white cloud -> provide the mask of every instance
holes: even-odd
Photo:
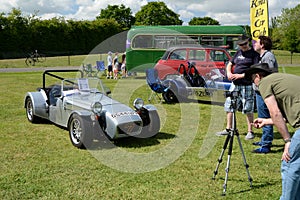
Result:
[[[181,19],[183,18],[187,19],[185,18],[190,18],[190,19],[194,17],[195,17],[195,13],[192,12],[187,10],[179,10],[178,13],[179,14]]]
[[[9,1],[5,1],[0,4],[0,12],[9,13],[13,7],[21,9],[23,15],[35,14],[38,10],[38,16],[42,18],[51,18],[57,16],[63,16],[67,19],[84,20],[93,20],[100,14],[100,10],[105,8],[109,5],[119,5],[123,4],[127,7],[131,8],[133,15],[140,10],[142,6],[153,0],[25,0],[11,0]],[[159,0],[166,3],[167,6],[176,13],[180,15],[180,19],[184,21],[186,25],[193,17],[203,17],[207,16],[217,20],[223,25],[237,24],[241,25],[250,23],[249,16],[249,1],[233,0],[219,1],[221,0]],[[291,8],[300,3],[295,0],[269,0],[269,16],[272,17],[280,15],[283,8]]]

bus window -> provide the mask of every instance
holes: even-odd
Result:
[[[170,47],[170,46],[174,46],[175,45],[175,41],[176,41],[174,36],[170,36],[156,35],[158,36],[154,36],[154,47],[157,49],[166,49]]]
[[[177,44],[183,45],[184,44],[199,44],[199,38],[195,36],[177,36]]]
[[[224,37],[218,36],[201,36],[201,44],[204,45],[219,46],[225,45],[224,44]]]
[[[152,36],[150,35],[137,35],[137,36],[133,38],[132,44],[132,48],[153,48],[152,41]]]
[[[227,45],[229,45],[229,49],[238,49],[238,45],[235,43],[238,41],[238,37],[236,36],[227,36]]]

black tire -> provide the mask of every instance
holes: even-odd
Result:
[[[34,115],[33,110],[33,104],[32,99],[28,97],[26,100],[25,107],[26,105],[26,115],[29,122],[34,123],[39,123],[41,120],[42,119]]]
[[[155,110],[155,112],[148,112],[149,114],[149,119],[148,117],[149,123],[143,126],[141,134],[138,136],[141,138],[149,138],[154,136],[159,132],[160,128],[160,119],[158,114]]]
[[[166,90],[168,91],[162,93],[163,98],[165,101],[165,102],[169,104],[173,103],[177,103],[178,101],[178,99],[175,93],[170,89]]]
[[[92,125],[91,120],[86,117],[79,116],[78,114],[74,114],[71,118],[69,124],[69,135],[71,142],[73,145],[74,146],[81,149],[88,148],[91,144],[93,142]]]
[[[27,57],[25,61],[26,65],[29,66],[34,66],[35,64],[35,60],[31,57]]]

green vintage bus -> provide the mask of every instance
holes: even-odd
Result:
[[[238,36],[245,34],[245,29],[241,26],[222,26],[208,25],[206,26],[137,26],[130,29],[127,34],[126,47],[126,68],[130,71],[141,71],[147,68],[153,67],[163,54],[167,48],[173,46],[193,44],[204,45],[208,45],[228,48],[233,54],[237,47],[236,42],[238,40]]]

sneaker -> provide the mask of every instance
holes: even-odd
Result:
[[[262,143],[260,142],[253,142],[252,144],[256,146],[262,146]],[[271,146],[272,148],[272,142],[271,144],[265,145],[263,146],[266,146],[270,148]]]
[[[261,146],[261,142],[253,142],[252,144],[256,146]]]
[[[260,153],[265,153],[265,154],[270,152],[271,151],[270,147],[262,147],[258,148],[252,151],[252,153],[257,153],[262,154]]]
[[[253,132],[248,132],[246,136],[245,137],[246,140],[249,140],[254,139],[255,136]]]
[[[229,135],[230,132],[229,131],[231,130],[227,129],[222,130],[224,131],[216,132],[217,137],[218,136],[222,136]]]

